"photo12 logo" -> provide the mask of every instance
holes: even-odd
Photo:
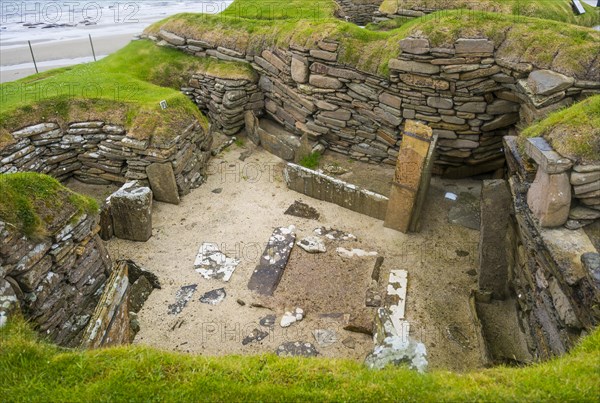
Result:
[[[137,16],[140,10],[140,4],[133,2],[118,2],[101,5],[96,2],[78,2],[70,1],[58,2],[46,1],[34,2],[2,1],[0,9],[0,20],[3,24],[10,23],[21,23],[25,25],[40,24],[54,24],[75,25],[80,23],[86,25],[94,25],[104,20],[116,23],[139,23]]]

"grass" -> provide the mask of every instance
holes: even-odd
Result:
[[[13,318],[0,332],[0,393],[3,401],[208,401],[469,401],[596,401],[600,392],[600,331],[596,330],[567,355],[547,362],[522,368],[497,367],[462,374],[443,371],[433,371],[424,375],[401,368],[390,368],[380,371],[372,371],[353,361],[324,359],[278,358],[273,355],[251,356],[204,357],[167,352],[143,346],[131,346],[88,351],[66,350],[42,341],[21,318]]]
[[[600,163],[600,94],[589,98],[572,106],[553,113],[541,121],[533,124],[521,132],[521,142],[528,137],[545,137],[558,153],[575,161],[590,163]]]
[[[67,122],[98,119],[117,124],[125,124],[133,137],[161,139],[178,135],[194,118],[206,124],[206,120],[191,101],[178,90],[187,82],[192,72],[204,68],[216,68],[213,64],[172,49],[160,48],[149,41],[134,41],[123,49],[98,62],[59,69],[35,75],[10,83],[0,85],[1,106],[0,113],[0,146],[9,140],[5,133],[27,125],[47,121]],[[169,106],[165,111],[159,105],[160,100],[166,100]]]
[[[417,9],[421,8],[445,10],[460,9],[475,11],[486,11],[512,15],[514,17],[533,17],[589,27],[600,25],[600,14],[598,10],[582,2],[587,13],[578,16],[572,11],[569,0],[480,0],[476,1],[468,0],[383,0],[379,10],[385,14],[394,14],[399,8],[408,9]]]
[[[46,226],[53,221],[54,212],[64,209],[66,204],[72,205],[80,213],[76,214],[89,213],[94,214],[98,212],[98,205],[96,201],[88,197],[74,193],[49,176],[30,172],[22,173],[0,174],[0,220],[5,222],[30,238],[38,238],[48,235]]]
[[[311,154],[305,156],[300,159],[299,164],[304,167],[311,169],[317,169],[319,166],[321,155],[321,154],[316,152],[312,152]]]
[[[523,17],[516,19],[510,15],[482,12],[466,13],[461,10],[442,11],[407,22],[393,22],[365,29],[332,17],[322,16],[318,18],[294,19],[256,19],[239,17],[226,10],[223,14],[213,15],[184,13],[169,17],[148,27],[145,33],[156,34],[161,28],[181,35],[252,54],[273,46],[286,47],[291,44],[313,49],[320,40],[330,38],[340,42],[339,62],[367,72],[384,76],[388,74],[388,61],[400,53],[398,41],[410,35],[426,35],[433,46],[450,47],[460,37],[489,37],[497,46],[503,44],[499,54],[507,60],[533,63],[538,68],[550,68],[561,73],[584,79],[593,79],[589,68],[597,59],[600,52],[600,33],[590,28],[537,18]],[[231,7],[239,7],[256,2],[248,0],[236,0]],[[311,4],[305,0],[301,4]]]

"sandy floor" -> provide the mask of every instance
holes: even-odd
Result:
[[[203,186],[184,198],[179,206],[155,203],[153,213],[154,235],[147,243],[137,243],[114,239],[107,244],[114,259],[129,258],[160,276],[163,288],[153,292],[139,315],[141,330],[135,340],[135,344],[147,344],[165,349],[208,355],[271,353],[285,341],[301,341],[314,343],[322,356],[362,360],[372,347],[370,336],[343,330],[344,316],[357,310],[374,309],[364,307],[364,296],[375,258],[371,257],[344,260],[334,252],[336,246],[374,251],[385,257],[381,278],[386,280],[391,269],[406,269],[408,273],[407,319],[411,322],[411,334],[426,344],[431,366],[461,371],[481,366],[479,348],[468,304],[469,291],[476,286],[477,248],[478,232],[448,222],[447,213],[454,203],[444,198],[445,191],[478,193],[481,185],[475,181],[448,182],[434,177],[424,212],[423,231],[418,234],[406,235],[383,227],[383,222],[325,202],[311,199],[287,189],[282,180],[282,161],[258,148],[242,163],[238,158],[243,150],[235,145],[211,162],[211,175]],[[295,247],[274,298],[259,298],[247,289],[247,283],[273,229],[291,224],[297,227],[298,238],[308,235],[317,227],[329,226],[355,234],[359,239],[338,244],[328,243],[328,253],[321,255],[310,255]],[[229,283],[216,280],[206,280],[193,270],[194,259],[202,242],[216,242],[227,255],[241,260]],[[167,315],[167,306],[173,303],[179,287],[198,283],[198,289],[182,312],[177,316]],[[284,211],[297,199],[319,210],[319,221],[284,215]],[[285,330],[278,325],[283,313],[298,306],[306,310],[306,318]],[[225,287],[228,296],[221,304],[214,306],[200,303],[200,297],[204,292]],[[312,333],[315,329],[333,329],[338,341],[329,347],[318,347]],[[257,327],[270,333],[263,341],[242,345],[241,341]],[[276,324],[272,329],[259,327],[259,320],[269,314],[277,315]],[[458,330],[468,341],[459,343],[453,335]],[[98,197],[103,197],[110,189],[95,190]],[[383,168],[381,175],[385,177],[392,171]],[[267,307],[251,307],[252,303]]]

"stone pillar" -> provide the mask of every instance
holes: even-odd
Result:
[[[480,264],[479,277],[479,290],[491,292],[494,299],[505,299],[508,283],[508,270],[506,237],[512,208],[512,197],[505,180],[485,180],[482,187],[481,200],[481,219],[479,249]]]
[[[557,227],[565,224],[569,216],[571,201],[571,188],[570,181],[567,171],[572,167],[572,162],[556,153],[548,143],[541,137],[527,139],[526,152],[538,165],[536,177],[527,194],[527,203],[534,216],[542,227]]]
[[[152,191],[147,187],[140,187],[134,182],[128,182],[111,196],[110,200],[113,223],[114,235],[118,238],[146,242],[152,235]]]
[[[401,147],[396,166],[395,176],[391,190],[384,223],[384,226],[390,228],[406,233],[409,229],[425,164],[426,159],[428,154],[432,137],[432,129],[425,125],[417,122],[408,120],[405,125]]]

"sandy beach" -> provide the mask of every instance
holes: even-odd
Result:
[[[56,68],[94,61],[93,55],[88,35],[92,37],[95,53],[98,60],[120,49],[140,34],[147,26],[168,16],[183,12],[195,12],[218,13],[227,7],[232,1],[167,0],[159,2],[144,0],[134,3],[115,3],[108,0],[100,0],[94,3],[76,3],[73,9],[67,9],[65,5],[47,0],[36,1],[26,0],[21,3],[4,4],[0,11],[0,82],[9,82],[34,74],[35,70],[28,42],[31,41],[38,69],[41,72]]]
[[[60,67],[93,61],[93,54],[88,37],[68,40],[32,44],[33,51],[37,62],[39,71],[41,72]],[[26,44],[25,46],[16,46],[1,50],[2,67],[0,69],[0,82],[10,82],[34,74],[35,70],[29,48]],[[104,36],[93,39],[94,49],[98,60],[105,56],[118,50],[136,38],[131,34],[118,34],[113,36]]]

